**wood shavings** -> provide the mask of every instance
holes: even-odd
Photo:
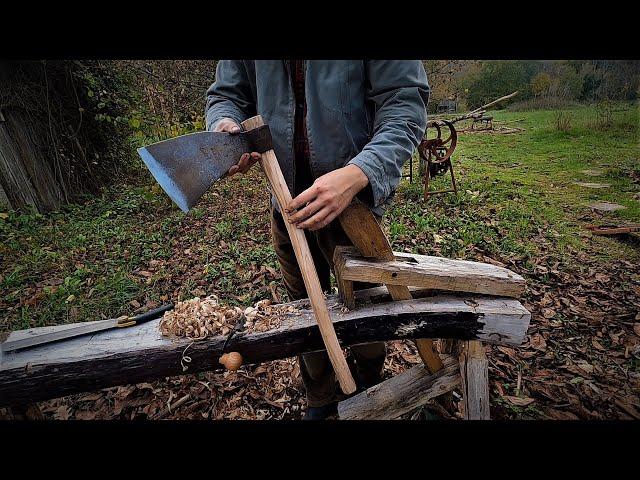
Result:
[[[212,295],[202,299],[197,297],[176,304],[174,309],[165,313],[159,325],[162,335],[167,336],[184,337],[196,340],[201,340],[210,336],[227,335],[235,325],[243,313],[242,308],[219,305],[218,298]]]
[[[245,329],[249,332],[263,332],[278,328],[281,324],[284,317],[289,314],[299,313],[298,309],[290,305],[272,305],[271,300],[265,299],[256,303],[254,307],[249,307],[243,311],[246,318]]]
[[[273,305],[269,299],[259,301],[253,306],[244,308],[226,306],[220,304],[217,297],[212,295],[202,299],[197,297],[192,299],[177,303],[174,309],[165,313],[159,325],[162,336],[183,337],[195,340],[201,340],[211,336],[228,335],[243,316],[245,317],[244,332],[265,332],[279,327],[286,315],[300,312],[297,308],[290,305]]]

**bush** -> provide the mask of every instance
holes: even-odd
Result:
[[[598,103],[595,110],[595,118],[587,123],[590,129],[601,130],[607,130],[612,126],[613,122],[613,108],[611,102],[607,101],[603,101]]]
[[[556,113],[555,120],[556,130],[564,132],[568,132],[571,128],[572,119],[572,115],[568,112],[564,111],[560,111]]]

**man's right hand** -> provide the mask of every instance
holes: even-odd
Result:
[[[238,163],[230,168],[227,175],[231,176],[237,173],[246,173],[261,157],[260,153],[256,152],[242,154]],[[232,134],[240,133],[241,129],[232,119],[226,118],[222,118],[215,126],[213,130],[215,132],[226,132]]]

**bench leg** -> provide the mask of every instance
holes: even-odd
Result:
[[[462,341],[460,345],[459,360],[462,385],[463,401],[463,414],[465,419],[474,420],[490,420],[489,403],[488,372],[488,361],[481,341]]]
[[[344,304],[347,308],[351,310],[355,308],[355,299],[354,294],[353,281],[343,280],[340,275],[338,267],[335,270],[335,276],[340,296]]]

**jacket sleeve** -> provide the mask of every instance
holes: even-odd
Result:
[[[250,117],[255,115],[256,109],[253,95],[245,62],[240,60],[220,60],[217,65],[215,81],[207,91],[205,114],[207,130],[212,130],[217,122],[223,118],[231,118],[238,124]]]
[[[420,60],[371,60],[365,62],[365,66],[368,84],[366,95],[367,101],[373,103],[375,110],[373,126],[373,135],[370,141],[361,152],[348,162],[361,168],[369,180],[373,199],[373,207],[378,207],[387,202],[394,192],[401,179],[403,164],[410,158],[423,136],[426,126],[426,107],[430,92],[425,70]]]

